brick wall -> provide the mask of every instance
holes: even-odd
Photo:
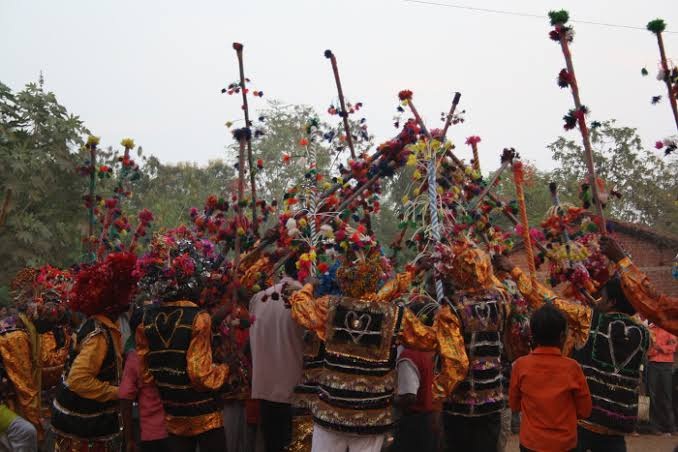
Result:
[[[635,264],[650,278],[657,290],[668,295],[678,297],[678,281],[672,277],[672,270],[673,260],[678,252],[678,247],[660,246],[644,236],[623,232],[613,233],[614,238],[619,242],[630,255]],[[512,262],[527,272],[527,262],[524,249],[519,249],[510,256]],[[546,271],[547,266],[543,265],[538,273],[539,281],[546,281],[547,275]]]

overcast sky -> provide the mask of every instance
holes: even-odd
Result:
[[[223,122],[240,117],[240,100],[220,94],[220,89],[239,76],[232,41],[245,43],[245,72],[268,99],[312,105],[322,112],[336,99],[334,80],[323,50],[332,49],[337,56],[347,99],[365,103],[363,112],[378,143],[395,134],[392,124],[399,89],[412,89],[417,106],[430,125],[438,125],[441,111],[449,109],[453,91],[461,91],[467,122],[450,130],[462,158],[470,154],[463,142],[471,134],[481,135],[481,162],[486,169],[497,167],[501,148],[514,146],[522,156],[547,169],[554,165],[545,146],[563,132],[561,118],[573,104],[569,92],[557,87],[555,79],[564,62],[559,46],[548,39],[548,19],[493,14],[393,0],[367,0],[119,1],[65,1],[0,0],[0,81],[17,90],[43,72],[47,87],[108,146],[127,136],[164,161],[194,161],[201,163],[225,156],[225,146],[232,141]],[[636,127],[647,146],[676,131],[668,104],[650,105],[651,95],[666,94],[664,86],[655,80],[658,52],[655,38],[647,31],[575,24],[576,35],[572,51],[583,102],[591,109],[591,120],[618,119],[620,124]],[[549,9],[568,8],[571,19],[641,26],[659,16],[667,21],[669,30],[678,31],[678,3],[674,0],[629,1],[449,0],[453,4],[545,15]],[[678,34],[664,34],[668,53],[678,58]],[[643,65],[650,71],[650,78],[639,75]],[[251,102],[254,108],[266,105],[258,98]],[[577,131],[567,133],[578,140]]]

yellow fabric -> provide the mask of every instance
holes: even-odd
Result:
[[[191,341],[186,354],[188,375],[194,388],[199,391],[219,390],[226,382],[229,376],[229,367],[223,363],[218,365],[213,362],[211,342],[212,335],[211,326],[211,319],[208,313],[204,312],[197,315],[194,321]],[[223,420],[221,411],[200,416],[180,417],[166,416],[167,431],[172,434],[180,436],[194,436],[222,426]],[[153,383],[153,377],[148,368],[147,356],[150,350],[144,331],[144,325],[139,325],[135,334],[136,348],[140,361],[140,369],[144,382]],[[189,301],[178,301],[174,302],[164,303],[165,306],[188,307],[196,307],[197,305]]]
[[[71,342],[70,336],[66,335],[63,347],[57,349],[56,339],[52,331],[46,333],[42,333],[39,337],[40,347],[39,365],[41,370],[41,386],[43,390],[49,389],[56,386],[61,376],[69,351]]]
[[[202,312],[196,316],[190,344],[187,353],[187,369],[189,378],[194,388],[199,391],[219,390],[226,383],[229,373],[228,365],[222,364],[213,364],[211,342],[212,337],[211,328],[211,318],[207,312]]]
[[[118,400],[118,387],[107,382],[102,381],[97,378],[108,350],[107,340],[103,333],[99,333],[87,338],[81,344],[77,344],[79,351],[72,364],[66,380],[68,388],[83,398],[103,402]],[[116,358],[116,365],[120,374],[121,359],[120,332],[116,325],[106,317],[102,315],[93,316],[109,329],[113,338],[114,354]]]
[[[520,268],[516,267],[512,270],[511,275],[515,281],[519,290],[533,309],[537,309],[545,303],[550,303],[557,308],[566,316],[568,323],[568,336],[570,336],[570,340],[566,342],[563,352],[566,356],[571,352],[572,346],[581,347],[586,343],[591,325],[592,317],[592,309],[589,307],[574,301],[567,300],[559,296],[552,291],[535,280],[531,280]]]
[[[458,317],[447,306],[441,308],[432,327],[426,327],[409,309],[405,309],[398,338],[407,347],[428,351],[437,351],[441,356],[442,370],[434,382],[434,395],[438,398],[446,398],[466,376],[468,369],[468,359],[465,350]],[[313,285],[307,284],[300,290],[294,293],[290,298],[293,319],[303,327],[316,333],[321,340],[325,340],[329,296],[313,299]],[[401,273],[389,282],[376,294],[364,294],[360,299],[378,302],[391,302],[407,290],[411,280],[409,273]]]
[[[14,408],[18,410],[19,414],[34,425],[41,435],[42,431],[40,420],[40,390],[37,382],[34,377],[36,375],[31,354],[32,349],[28,333],[18,330],[0,336],[0,352],[8,377],[14,387],[16,399],[9,402],[15,402]]]
[[[634,308],[644,317],[674,335],[678,335],[678,297],[671,297],[665,294],[659,293],[647,276],[635,266],[629,258],[623,258],[618,264],[621,280],[622,289],[625,295]]]

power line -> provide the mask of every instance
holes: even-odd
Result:
[[[517,12],[513,11],[500,10],[485,8],[473,7],[462,5],[429,1],[421,0],[401,0],[405,2],[452,8],[479,12],[499,14],[514,16],[533,18],[545,19],[548,17],[544,15]],[[640,27],[628,25],[615,24],[581,20],[571,20],[571,22],[583,24],[601,26],[613,28],[631,29],[647,31],[646,27]],[[672,31],[666,30],[662,33],[673,34],[678,34],[678,31]]]

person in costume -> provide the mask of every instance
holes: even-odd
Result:
[[[501,429],[501,413],[506,405],[506,395],[502,361],[506,359],[505,343],[509,344],[508,348],[517,349],[508,338],[514,309],[520,305],[513,290],[507,290],[506,286],[495,277],[489,254],[469,241],[464,240],[448,245],[439,245],[434,255],[436,260],[435,269],[445,288],[446,300],[453,309],[462,327],[464,346],[469,359],[469,370],[462,383],[443,403],[443,421],[447,450],[483,451],[496,449]]]
[[[642,317],[657,325],[672,334],[678,336],[678,297],[673,297],[660,293],[652,284],[649,278],[635,265],[616,241],[610,237],[601,237],[601,251],[612,261],[618,265],[621,284],[625,296]]]
[[[582,366],[591,394],[593,405],[591,417],[579,421],[578,436],[578,451],[626,451],[624,435],[633,432],[637,420],[639,388],[642,376],[641,369],[648,350],[650,338],[648,329],[634,318],[635,311],[624,293],[619,275],[615,275],[604,284],[597,294],[600,298],[595,308],[559,297],[547,288],[527,276],[504,256],[497,256],[495,262],[497,268],[510,274],[534,310],[546,303],[554,305],[566,316],[576,349],[573,356]]]
[[[139,259],[138,271],[143,283],[149,285],[153,300],[158,302],[146,307],[143,322],[136,330],[136,346],[145,383],[156,382],[165,409],[170,451],[195,451],[199,446],[200,452],[221,452],[225,450],[225,440],[222,411],[223,404],[220,392],[229,381],[229,365],[214,363],[212,351],[212,321],[209,313],[199,306],[205,282],[216,269],[212,248],[208,242],[192,240],[190,236],[167,236],[156,241],[150,254]]]
[[[403,273],[390,280],[377,293],[377,288],[382,273],[381,258],[375,247],[370,253],[347,254],[337,272],[337,281],[343,296],[328,296],[316,297],[314,284],[308,284],[291,296],[292,316],[303,327],[314,332],[325,344],[323,368],[319,378],[319,395],[312,407],[314,423],[312,450],[328,452],[367,452],[380,450],[384,440],[384,433],[393,427],[392,401],[395,383],[396,348],[398,341],[409,347],[436,351],[440,354],[442,366],[440,375],[434,380],[434,391],[439,397],[450,393],[463,378],[467,370],[468,360],[464,352],[458,319],[447,306],[440,308],[433,327],[427,327],[408,309],[394,301],[408,289],[412,277],[411,273]]]
[[[103,452],[119,450],[122,442],[118,393],[122,372],[122,348],[120,332],[115,321],[121,313],[128,309],[136,284],[136,279],[133,275],[136,257],[129,253],[111,253],[104,260],[82,268],[76,276],[71,303],[72,309],[88,316],[78,330],[64,370],[63,379],[59,385],[52,407],[51,425],[55,435],[54,451],[59,452],[99,451]]]

